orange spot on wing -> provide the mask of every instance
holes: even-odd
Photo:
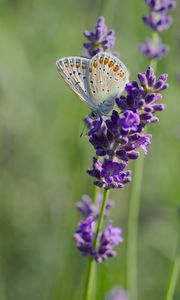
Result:
[[[96,68],[98,66],[98,62],[95,60],[93,63],[93,67]]]
[[[124,78],[124,73],[122,72],[121,71],[118,75],[122,78]]]
[[[104,62],[105,66],[109,61],[110,60],[106,57],[105,56]]]
[[[114,66],[114,62],[112,61],[110,61],[108,65],[110,68]]]
[[[99,63],[102,64],[103,62],[103,57],[101,56],[99,60]]]
[[[114,73],[115,72],[119,71],[120,68],[117,64],[113,69]]]

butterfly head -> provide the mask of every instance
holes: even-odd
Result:
[[[89,115],[90,118],[94,120],[98,118],[98,117],[101,115],[97,113],[99,112],[93,111],[92,111]]]

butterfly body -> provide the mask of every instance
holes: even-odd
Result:
[[[123,63],[116,57],[110,54],[104,52],[100,52],[91,59],[80,57],[66,57],[61,59],[56,62],[57,67],[60,74],[64,80],[69,86],[80,98],[84,103],[86,103],[93,112],[98,115],[105,115],[109,113],[112,109],[114,105],[115,98],[119,96],[123,91],[125,86],[128,81],[128,73],[127,69]]]

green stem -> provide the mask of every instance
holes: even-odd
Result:
[[[134,166],[133,178],[129,206],[128,223],[126,253],[126,286],[132,300],[137,300],[138,298],[138,287],[137,289],[138,284],[137,280],[138,276],[137,271],[137,251],[138,229],[138,221],[140,202],[141,190],[141,186],[143,174],[144,158],[144,156],[141,156],[136,162]]]
[[[102,229],[104,215],[107,202],[109,194],[109,190],[105,189],[104,188],[103,200],[100,213],[98,220],[98,222],[95,236],[94,243],[94,249],[97,249],[98,245],[98,238],[99,234]]]
[[[94,300],[95,288],[94,289],[95,283],[95,278],[96,262],[92,259],[94,258],[90,258],[88,264],[88,270],[86,283],[84,296],[84,300]],[[103,220],[106,206],[108,198],[109,192],[109,191],[105,189],[104,192],[103,196],[103,200],[100,212],[98,219],[97,229],[96,230],[94,242],[94,249],[97,249],[99,241],[98,239],[100,231],[102,230]]]
[[[155,47],[157,47],[158,39],[159,41],[159,36],[157,32],[154,32],[152,38],[154,48]],[[156,73],[157,63],[157,59],[152,59],[150,63],[150,65],[154,70]]]
[[[95,299],[94,295],[95,293],[94,289],[95,283],[95,278],[96,262],[92,259],[94,258],[89,258],[88,265],[87,276],[86,283],[85,287],[84,300],[93,300]]]
[[[175,258],[172,264],[170,276],[166,293],[165,300],[173,300],[174,295],[175,291],[176,285],[177,282],[180,269],[180,248],[179,250],[180,243],[180,239],[179,237],[177,244],[177,248]]]
[[[98,189],[98,187],[96,186],[94,186],[93,196],[93,200],[96,205],[97,203]]]

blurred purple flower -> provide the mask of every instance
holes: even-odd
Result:
[[[157,12],[166,13],[170,10],[176,7],[176,1],[172,0],[145,0],[146,4],[148,5],[150,9]]]
[[[77,249],[81,252],[83,256],[91,255],[95,254],[93,252],[93,248],[94,230],[95,222],[93,217],[89,217],[84,221],[80,221],[78,225],[79,227],[79,229],[75,232],[74,237],[76,244]]]
[[[123,241],[122,236],[122,231],[120,228],[116,227],[112,227],[112,221],[109,221],[107,228],[103,231],[99,233],[98,240],[98,245],[97,249],[94,249],[95,236],[95,221],[93,217],[89,217],[84,221],[82,221],[78,223],[79,229],[75,232],[74,237],[75,242],[76,240],[76,246],[83,256],[91,256],[98,263],[99,263],[107,259],[116,255],[116,250],[115,252],[114,247],[121,243]]]
[[[149,8],[149,14],[142,17],[144,23],[148,26],[154,31],[157,32],[161,32],[168,29],[171,25],[173,20],[173,18],[167,14],[170,10],[176,7],[176,1],[174,0],[145,0],[145,2]],[[154,36],[152,39],[148,38],[140,45],[139,49],[142,54],[147,57],[147,58],[156,60],[162,58],[169,50],[169,49],[168,45],[163,44],[159,36]]]
[[[98,216],[101,208],[103,198],[103,194],[102,193],[98,193],[97,198],[97,204],[94,204],[91,198],[87,195],[83,195],[81,201],[77,203],[76,208],[77,206],[77,208],[85,218],[92,216],[95,220]],[[106,205],[105,213],[104,216],[107,217],[109,213],[109,211],[114,205],[114,201],[110,199],[109,199]]]
[[[88,54],[88,57],[92,57],[96,54],[102,51],[104,51],[108,52],[110,48],[114,47],[115,41],[115,34],[114,30],[108,30],[107,26],[106,26],[104,18],[101,16],[100,16],[95,26],[94,31],[91,32],[86,30],[85,32],[84,30],[84,36],[90,41],[83,44],[86,49]]]
[[[127,300],[129,299],[128,296],[127,292],[120,288],[113,288],[107,295],[105,299],[106,300]]]
[[[116,227],[112,227],[112,221],[109,221],[109,222],[105,231],[100,234],[99,242],[99,246],[95,254],[95,260],[99,263],[106,260],[111,257],[116,256],[116,252],[114,249],[114,247],[123,242],[122,234],[122,230],[120,228]]]
[[[145,24],[149,26],[152,30],[161,32],[162,31],[166,30],[171,26],[172,22],[172,17],[170,16],[164,15],[166,14],[160,14],[162,13],[152,11],[149,15],[143,17],[143,20]]]
[[[146,3],[149,7],[149,14],[143,17],[143,20],[145,24],[149,26],[152,30],[157,31],[162,31],[167,30],[170,26],[172,22],[172,17],[167,15],[168,12],[176,6],[176,2],[172,0],[145,0]]]
[[[145,56],[150,59],[159,59],[166,55],[167,54],[169,50],[169,46],[162,43],[160,38],[159,37],[155,44],[154,42],[151,38],[147,38],[144,43],[141,44],[139,48],[141,53]]]

